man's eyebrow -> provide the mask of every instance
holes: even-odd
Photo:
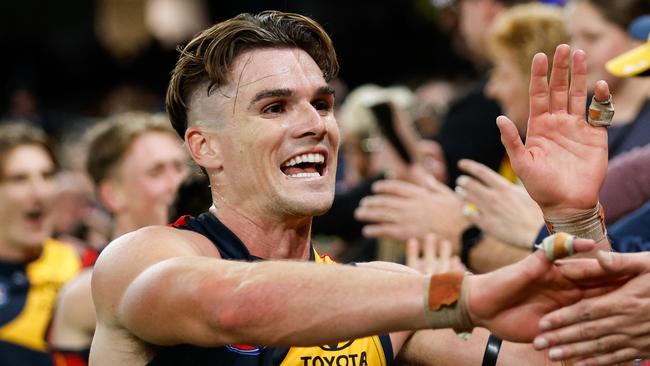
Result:
[[[316,95],[335,95],[335,89],[332,87],[328,85],[329,86],[323,86],[318,88],[315,94]]]
[[[248,107],[250,107],[257,102],[266,98],[283,97],[288,97],[294,94],[291,89],[284,88],[282,89],[273,89],[263,90],[257,93],[251,101]]]
[[[254,96],[249,105],[249,109],[254,104],[259,101],[267,98],[286,97],[290,97],[294,93],[292,89],[284,88],[278,89],[271,89],[263,90],[259,92]],[[334,95],[335,91],[333,87],[329,86],[323,86],[318,88],[314,94],[315,96],[328,95]]]

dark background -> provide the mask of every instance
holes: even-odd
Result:
[[[102,117],[98,105],[110,89],[119,84],[134,85],[158,96],[160,108],[170,72],[176,59],[176,50],[163,48],[154,41],[140,54],[126,61],[113,58],[97,41],[94,30],[94,2],[89,0],[44,1],[28,0],[2,0],[0,4],[0,46],[2,57],[0,79],[0,115],[7,116],[10,107],[12,94],[18,89],[27,89],[36,97],[41,112],[50,125],[59,125],[63,120],[77,116]],[[341,77],[350,89],[369,82],[385,85],[401,83],[414,87],[431,78],[454,79],[472,77],[473,70],[469,62],[453,50],[451,39],[454,34],[452,9],[438,10],[428,0],[376,1],[331,0],[327,1],[276,1],[238,0],[238,1],[208,1],[209,17],[214,23],[243,12],[255,12],[270,9],[298,12],[312,17],[324,26],[333,39],[341,65]]]

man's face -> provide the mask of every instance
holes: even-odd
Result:
[[[490,4],[486,1],[476,0],[460,0],[459,25],[459,29],[465,43],[470,52],[476,57],[485,58],[487,53],[485,44],[489,28],[491,24],[491,19],[487,6]]]
[[[605,66],[607,61],[639,45],[640,44],[627,36],[625,30],[606,20],[596,8],[587,1],[573,1],[566,7],[566,26],[572,40],[572,46],[584,50],[587,55],[588,77],[588,87],[592,88],[597,80],[606,80],[612,90],[620,81],[606,71]]]
[[[494,66],[486,90],[486,94],[491,98],[497,101],[503,110],[505,115],[509,117],[515,124],[521,136],[526,136],[528,113],[528,76],[523,73],[513,57],[506,52],[502,52],[497,59],[494,60]]]
[[[10,151],[4,158],[4,166],[0,183],[0,239],[0,251],[10,259],[20,259],[40,248],[45,240],[52,234],[53,223],[52,216],[52,204],[55,192],[55,185],[54,181],[55,167],[53,162],[47,152],[41,147],[37,145],[21,145]]]
[[[268,218],[308,217],[324,213],[331,205],[334,193],[336,164],[339,141],[339,131],[333,114],[334,92],[327,84],[318,66],[306,52],[296,49],[259,49],[246,52],[239,56],[233,64],[231,82],[220,90],[213,93],[225,95],[227,101],[221,105],[219,114],[225,122],[208,137],[218,139],[223,157],[223,169],[216,181],[217,205],[228,205],[233,209],[249,217],[263,215]],[[198,103],[210,103],[208,97]]]
[[[186,155],[179,140],[170,133],[152,131],[141,134],[132,143],[118,168],[117,177],[114,183],[118,192],[120,202],[118,212],[114,212],[115,215],[125,215],[132,222],[134,226],[141,227],[149,225],[163,225],[168,223],[168,210],[174,199],[179,186],[187,174]]]

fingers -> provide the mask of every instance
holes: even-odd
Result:
[[[406,232],[402,229],[402,225],[396,224],[376,224],[374,225],[367,225],[363,227],[362,232],[363,236],[367,238],[387,238],[392,239],[398,241],[404,241],[413,236]]]
[[[555,347],[549,350],[549,358],[554,361],[564,360],[571,358],[605,354],[625,347],[625,343],[628,339],[627,335],[617,334],[611,334],[596,339],[570,344],[565,346]]]
[[[573,57],[573,62],[571,74],[571,84],[569,94],[569,113],[582,118],[585,116],[587,93],[587,74],[586,57],[584,51],[580,50],[575,50]]]
[[[411,171],[411,175],[413,182],[422,187],[434,192],[441,192],[450,193],[451,191],[449,187],[436,179],[437,178],[425,169],[415,166]]]
[[[534,346],[538,349],[542,349],[550,346],[554,349],[559,349],[554,345],[565,345],[580,342],[584,342],[592,340],[612,334],[619,333],[619,324],[624,321],[623,315],[613,315],[590,321],[585,321],[547,333],[542,334],[534,340]],[[582,356],[582,354],[573,354],[568,357]],[[604,352],[610,349],[605,349]]]
[[[571,259],[558,261],[558,267],[563,276],[573,281],[580,282],[580,283],[593,280],[599,281],[608,276],[608,274],[598,262],[598,260],[590,258],[582,258],[575,260]]]
[[[529,121],[540,115],[549,112],[549,88],[547,80],[548,62],[546,55],[542,53],[537,53],[533,59],[531,69],[531,77],[529,89]]]
[[[458,162],[459,168],[464,171],[479,179],[487,185],[494,187],[500,187],[505,185],[508,181],[496,172],[484,165],[475,161],[467,159],[463,159]]]
[[[450,242],[446,240],[440,240],[434,233],[427,233],[422,241],[415,238],[409,238],[406,243],[406,250],[405,254],[406,260],[406,265],[426,274],[439,273],[444,273],[450,271],[451,267],[452,251],[452,246]]]
[[[420,247],[418,239],[414,238],[407,239],[405,250],[405,262],[407,266],[415,269],[420,271],[419,264],[418,266],[420,254]]]
[[[629,254],[607,252],[605,251],[599,251],[597,255],[598,260],[603,267],[612,275],[636,275],[641,273],[650,271],[650,253],[647,252],[643,253],[627,253]]]
[[[404,210],[400,210],[402,199],[391,196],[383,195],[375,195],[373,196],[368,196],[362,199],[359,206],[354,213],[354,217],[360,221],[369,222],[400,222],[400,213]]]
[[[577,253],[582,253],[591,251],[595,248],[597,244],[594,240],[581,238],[574,238],[573,244],[574,246],[574,251]]]
[[[452,244],[447,240],[439,240],[438,243],[438,269],[437,269],[439,273],[445,273],[451,271]]]
[[[424,239],[423,243],[424,267],[427,274],[432,273],[439,273],[442,271],[438,268],[437,257],[437,237],[432,234],[427,234]]]
[[[610,94],[608,84],[603,80],[601,80],[596,83],[594,91],[596,99],[599,101],[604,101],[608,100]]]
[[[604,251],[599,251],[596,255],[597,261],[586,259],[581,259],[577,261],[571,261],[563,262],[559,267],[562,274],[568,279],[585,284],[608,281],[617,281],[625,276],[635,276],[650,271],[650,253],[633,253],[623,254]],[[585,248],[580,243],[577,251],[590,251],[589,246]],[[579,242],[586,241],[586,245],[590,245],[595,247],[596,244],[581,238]],[[574,249],[577,241],[574,241]]]
[[[550,109],[551,113],[566,111],[568,106],[569,84],[570,47],[565,44],[557,46],[557,47],[554,55],[549,87],[550,93]]]
[[[457,191],[465,201],[475,203],[481,204],[485,201],[488,196],[492,194],[493,190],[489,187],[487,187],[480,182],[467,176],[460,176],[456,181],[457,187],[461,187]]]
[[[596,334],[595,329],[590,328],[586,332],[580,322],[590,321],[600,319],[614,314],[615,297],[609,296],[604,296],[583,300],[575,304],[559,309],[548,314],[541,318],[539,324],[540,330],[545,331],[567,326],[566,329],[557,330],[540,335],[539,339],[546,339],[548,345],[571,342],[579,339],[574,337],[581,332],[584,334],[588,331],[592,337],[598,336],[603,334]]]
[[[375,182],[372,186],[372,191],[376,194],[387,194],[394,195],[402,197],[411,197],[423,193],[422,188],[414,184],[399,180],[393,180],[389,179],[387,180],[382,180]]]
[[[620,363],[626,361],[630,361],[642,355],[634,348],[623,348],[625,349],[620,349],[614,352],[602,355],[586,358],[575,363],[574,362],[574,366],[590,366],[611,365]]]
[[[515,171],[519,174],[518,168],[524,165],[526,157],[526,151],[520,136],[514,123],[505,116],[499,116],[497,119],[497,125],[500,131],[501,136],[501,140],[504,146]]]

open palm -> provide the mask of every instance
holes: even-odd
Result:
[[[533,59],[529,92],[530,102],[528,127],[525,146],[522,142],[513,123],[503,115],[496,120],[501,132],[502,140],[514,169],[531,196],[540,206],[547,216],[564,216],[594,207],[607,169],[607,133],[605,127],[593,127],[588,124],[585,118],[587,91],[585,53],[579,50],[574,52],[572,65],[569,45],[560,45],[556,50],[550,79],[547,83],[548,60],[544,54],[537,54]],[[596,86],[596,98],[605,101],[609,95],[607,84],[601,81]]]

